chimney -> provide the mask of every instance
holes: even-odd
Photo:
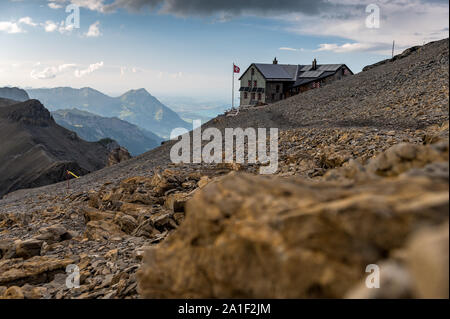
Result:
[[[278,64],[278,62],[276,58],[276,56],[273,61],[273,64]]]
[[[317,68],[317,62],[315,57],[312,63],[312,70],[316,70]]]

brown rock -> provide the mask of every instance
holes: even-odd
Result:
[[[23,286],[22,285],[21,289],[24,295],[25,299],[39,299],[43,298],[47,289],[44,287],[35,287],[31,285],[27,284]]]
[[[6,259],[13,258],[15,253],[15,245],[13,241],[11,240],[1,240],[0,243],[0,259]]]
[[[114,218],[114,223],[118,225],[122,231],[128,234],[130,234],[135,230],[138,225],[137,221],[132,216],[117,212]]]
[[[10,286],[6,291],[3,296],[4,299],[24,299],[24,295],[20,287],[14,286]]]
[[[362,278],[366,266],[381,259],[390,251],[400,248],[415,228],[425,223],[436,224],[446,219],[448,215],[448,183],[422,178],[377,179],[373,181],[358,183],[350,187],[328,182],[308,182],[296,179],[231,174],[226,177],[210,184],[198,192],[187,205],[186,219],[177,231],[160,245],[147,251],[139,275],[139,290],[142,296],[150,298],[270,298],[343,297],[348,290]]]
[[[449,299],[449,224],[445,223],[438,227],[424,229],[414,235],[408,245],[408,268],[413,278],[415,296],[419,298],[430,298],[434,299],[438,298]]]
[[[59,242],[70,239],[72,238],[71,234],[61,225],[57,224],[47,227],[43,228],[39,230],[40,235],[38,235],[34,237],[35,239],[47,242],[49,244],[51,244]]]
[[[108,158],[108,166],[111,166],[122,162],[127,160],[131,158],[131,156],[127,149],[126,149],[122,147],[119,147],[114,149],[109,153]]]
[[[74,263],[73,259],[59,259],[42,256],[36,256],[24,261],[21,259],[9,259],[0,261],[0,285],[21,285],[26,283],[33,284],[47,282],[51,281],[54,274],[58,272],[64,272],[67,265]]]
[[[396,176],[413,168],[423,167],[428,164],[434,162],[448,162],[448,141],[438,145],[425,145],[427,146],[404,143],[395,145],[379,156],[378,156],[369,163],[367,168],[369,172],[373,173],[380,176]]]
[[[35,256],[39,256],[42,248],[43,242],[42,240],[34,239],[29,239],[24,241],[18,240],[16,243],[15,254],[15,258],[22,258],[27,259]]]
[[[101,220],[97,220],[93,221],[89,221],[86,225],[86,229],[84,235],[87,239],[92,240],[107,240],[111,239],[115,237],[125,237],[126,233],[123,232],[118,225],[112,222]]]
[[[164,195],[165,192],[169,190],[174,189],[181,184],[184,179],[179,173],[173,170],[165,169],[161,174],[157,173],[152,177],[151,182],[151,186],[155,195],[160,196]]]
[[[164,206],[168,209],[174,212],[174,213],[183,212],[185,211],[185,207],[186,203],[192,196],[192,195],[184,193],[175,193],[167,196]]]
[[[202,176],[200,180],[199,180],[197,184],[199,188],[202,188],[208,184],[211,180],[208,176]]]

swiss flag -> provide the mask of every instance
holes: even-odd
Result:
[[[233,64],[234,73],[240,73],[240,68],[237,66]]]

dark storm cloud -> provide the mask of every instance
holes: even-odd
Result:
[[[288,12],[303,13],[313,15],[329,10],[335,6],[331,4],[326,0],[115,0],[113,3],[105,5],[104,12],[113,11],[119,8],[124,8],[131,11],[139,11],[148,9],[153,10],[159,10],[160,12],[172,14],[179,16],[209,16],[217,14],[236,15],[244,13],[250,13],[266,15],[273,13],[290,13]]]

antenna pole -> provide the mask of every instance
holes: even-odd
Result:
[[[392,59],[394,56],[394,52],[395,40],[393,40],[392,51]]]
[[[234,109],[234,63],[233,61],[232,72],[232,109]]]

